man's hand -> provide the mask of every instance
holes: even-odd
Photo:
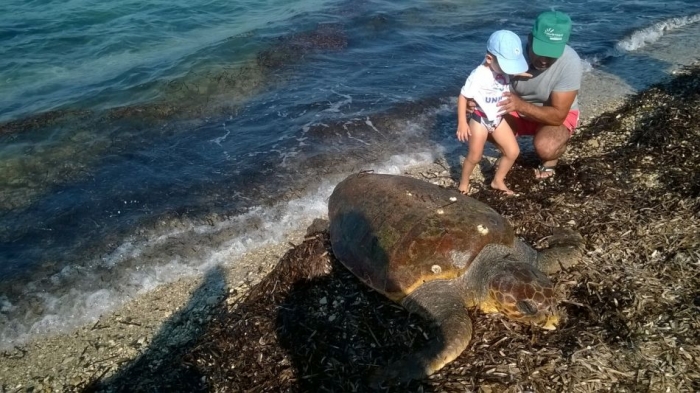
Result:
[[[468,124],[464,123],[465,124],[459,124],[458,127],[456,134],[457,137],[460,142],[467,142],[470,136],[471,136],[471,132],[470,128]]]
[[[504,92],[502,96],[503,97],[497,104],[500,108],[499,115],[507,114],[513,112],[521,112],[526,102],[522,100],[519,96],[510,92]]]

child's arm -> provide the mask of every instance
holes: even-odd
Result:
[[[467,118],[467,98],[460,94],[458,98],[457,109],[457,114],[458,126],[456,134],[459,141],[464,142],[468,141],[469,137],[471,133],[468,123]]]

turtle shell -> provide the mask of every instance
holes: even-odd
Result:
[[[475,258],[487,244],[495,243],[512,246],[515,238],[513,229],[507,220],[487,205],[453,190],[446,189],[421,180],[404,176],[366,173],[360,173],[348,177],[337,185],[329,200],[330,235],[333,252],[343,265],[369,286],[397,302],[425,282],[440,279],[453,279],[461,276],[467,271]]]

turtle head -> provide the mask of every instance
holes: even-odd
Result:
[[[548,330],[554,330],[559,322],[559,313],[556,306],[557,301],[553,284],[546,275],[530,264],[518,262],[507,265],[502,271],[493,276],[489,284],[489,300],[498,312],[502,313],[510,319],[518,322],[534,324]]]

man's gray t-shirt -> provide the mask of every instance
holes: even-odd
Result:
[[[582,68],[580,58],[573,48],[567,45],[561,57],[556,60],[552,66],[543,71],[539,71],[533,68],[527,71],[534,76],[528,79],[514,78],[511,83],[512,90],[520,97],[530,103],[541,106],[549,103],[550,94],[555,91],[559,92],[574,91],[580,89],[582,75]],[[578,99],[576,97],[571,107],[572,110],[579,110]]]

